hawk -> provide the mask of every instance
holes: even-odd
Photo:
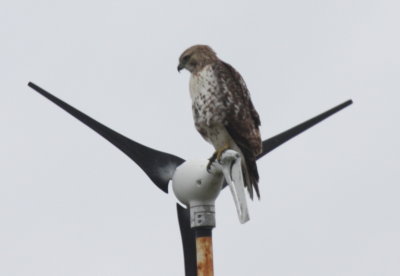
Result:
[[[209,46],[203,45],[194,45],[183,52],[179,59],[178,71],[186,69],[191,73],[189,89],[192,102],[192,108],[193,116],[196,128],[203,138],[214,146],[215,152],[211,158],[208,167],[216,160],[220,160],[222,154],[225,150],[230,149],[237,151],[241,155],[245,186],[247,186],[250,197],[253,198],[253,188],[259,199],[260,197],[258,185],[259,177],[256,162],[256,156],[262,152],[262,143],[259,130],[260,122],[259,116],[251,100],[249,92],[243,79],[239,73],[229,64],[219,59],[216,54]]]

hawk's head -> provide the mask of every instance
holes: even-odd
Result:
[[[205,45],[194,45],[184,51],[181,55],[179,59],[178,71],[183,70],[181,69],[186,69],[192,73],[195,73],[199,71],[206,65],[210,64],[218,59],[215,52],[209,46]]]

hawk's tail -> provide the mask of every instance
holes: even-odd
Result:
[[[253,190],[255,190],[258,199],[260,199],[260,194],[258,184],[259,180],[259,176],[255,157],[244,154],[244,159],[242,165],[244,177],[245,186],[247,186],[247,189],[249,193],[251,199],[253,199]]]

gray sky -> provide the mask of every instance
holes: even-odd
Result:
[[[262,120],[261,136],[265,139],[352,97],[355,104],[274,151],[259,162],[262,201],[250,203],[251,222],[240,226],[230,193],[225,191],[217,201],[217,227],[214,232],[215,275],[289,276],[352,275],[371,276],[400,275],[400,244],[399,101],[400,47],[398,1],[341,0],[333,1],[159,1],[8,1],[0,3],[0,127],[0,275],[80,276],[141,275],[183,275],[183,259],[173,194],[166,195],[156,188],[137,166],[105,140],[26,86],[28,81],[33,81],[93,117],[134,140],[187,159],[208,158],[213,148],[202,139],[193,126],[188,88],[189,74],[176,72],[178,57],[185,48],[196,43],[210,44],[219,56],[240,71],[246,81]]]

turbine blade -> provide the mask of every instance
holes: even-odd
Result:
[[[256,158],[258,159],[262,157],[273,150],[289,140],[294,137],[315,125],[337,112],[352,104],[352,100],[349,100],[335,107],[300,124],[275,136],[263,141],[263,152]]]
[[[177,167],[184,162],[184,160],[176,156],[147,147],[124,136],[102,124],[80,111],[31,82],[27,85],[86,125],[103,137],[123,152],[130,158],[145,172],[155,185],[168,194],[168,184],[176,168]]]
[[[197,276],[196,247],[196,242],[195,233],[193,229],[191,229],[190,222],[190,211],[177,204],[177,212],[181,235],[184,254],[185,276]]]

